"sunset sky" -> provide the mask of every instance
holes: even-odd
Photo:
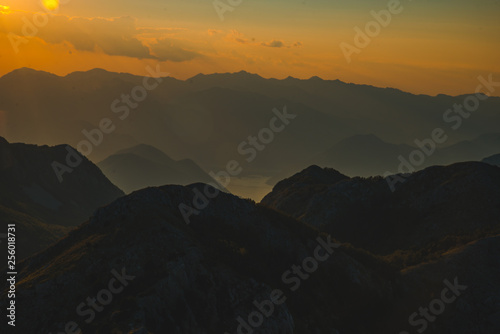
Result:
[[[222,21],[211,0],[185,0],[181,1],[155,0],[132,1],[128,0],[63,0],[59,5],[57,0],[0,0],[0,76],[20,67],[28,67],[61,75],[98,67],[111,71],[146,75],[146,66],[161,62],[162,68],[175,78],[186,79],[199,73],[234,72],[245,70],[265,77],[284,78],[289,76],[304,78],[315,76],[355,83],[394,87],[414,93],[437,94],[457,94],[473,92],[479,75],[500,75],[500,0],[407,0],[400,2],[400,14],[393,14],[391,22],[373,37],[369,45],[359,50],[348,64],[340,47],[343,42],[354,46],[355,26],[363,30],[368,22],[374,20],[369,12],[387,9],[389,1],[367,0],[242,0],[240,4],[225,12]],[[56,9],[50,14],[34,14],[38,12],[44,13],[42,1],[49,8]],[[35,37],[22,37],[25,32]]]

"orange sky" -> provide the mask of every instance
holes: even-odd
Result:
[[[374,19],[370,12],[388,9],[387,1],[340,2],[335,5],[324,0],[285,3],[278,0],[274,3],[258,0],[248,0],[224,14],[223,22],[210,1],[187,0],[180,5],[168,1],[148,0],[140,3],[128,1],[119,2],[111,0],[104,5],[97,1],[64,0],[60,3],[56,15],[49,10],[43,11],[40,2],[35,0],[8,1],[0,0],[0,76],[20,67],[28,67],[61,75],[98,67],[112,71],[146,75],[146,66],[158,63],[175,77],[183,79],[202,73],[249,71],[265,77],[284,78],[288,76],[307,78],[314,76],[351,82],[393,87],[416,93],[435,94],[442,93],[454,95],[473,91],[479,75],[492,74],[500,79],[500,24],[498,18],[500,4],[490,0],[477,0],[474,7],[461,0],[453,2],[446,0],[434,5],[424,2],[403,3],[399,5],[399,12],[391,15],[391,22],[372,37],[369,46],[358,48],[359,54],[353,54],[349,63],[340,48],[341,43],[356,46],[354,39],[356,25],[364,30],[366,24]],[[43,0],[52,6],[57,7],[57,0]],[[33,37],[23,37],[27,32]]]

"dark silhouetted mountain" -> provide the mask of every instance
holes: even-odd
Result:
[[[17,324],[17,329],[25,333],[61,331],[67,322],[74,321],[86,332],[99,333],[235,333],[238,325],[237,317],[247,318],[255,310],[254,299],[259,302],[269,299],[272,289],[281,289],[287,298],[284,304],[277,306],[256,333],[313,333],[317,330],[329,329],[331,333],[336,328],[344,332],[365,332],[380,323],[379,310],[374,310],[376,305],[384,305],[392,298],[390,287],[384,272],[388,267],[373,257],[359,254],[349,249],[336,248],[318,271],[295,292],[290,292],[290,282],[281,281],[281,275],[293,265],[302,263],[305,256],[312,255],[319,244],[316,240],[319,236],[327,242],[328,237],[293,219],[225,193],[220,193],[200,214],[191,216],[190,224],[186,224],[179,210],[180,203],[190,205],[198,192],[207,189],[201,183],[187,187],[169,186],[141,190],[119,199],[108,206],[97,210],[90,220],[53,246],[19,264],[17,305],[19,318],[24,320]],[[113,270],[133,277],[123,291],[113,297],[113,302],[88,323],[75,310],[87,297],[96,295],[114,277]],[[364,321],[350,321],[353,314]],[[356,258],[362,259],[367,265],[361,264]],[[5,307],[3,298],[0,307]]]
[[[3,226],[8,223],[16,223],[19,233],[18,237],[20,258],[46,247],[64,234],[72,227],[87,219],[95,209],[108,203],[123,195],[123,192],[113,185],[94,164],[83,157],[81,164],[70,173],[65,173],[61,184],[51,164],[56,161],[64,164],[68,153],[64,145],[53,147],[22,144],[9,144],[5,139],[0,137],[0,221]]]
[[[188,159],[176,161],[167,156],[165,153],[149,145],[142,144],[131,148],[122,150],[102,161],[98,165],[106,176],[115,184],[127,193],[151,186],[157,186],[169,184],[173,184],[186,185],[198,182],[215,183],[213,179],[194,162]]]
[[[453,283],[455,278],[468,289],[452,304],[446,306],[446,313],[430,324],[429,333],[495,333],[500,327],[497,317],[500,295],[494,284],[500,279],[499,261],[500,251],[498,236],[482,238],[458,247],[452,246],[449,251],[401,271],[391,264],[392,258],[376,258],[368,252],[345,245],[335,248],[329,258],[307,274],[296,291],[290,291],[291,283],[282,280],[283,273],[313,254],[318,246],[317,237],[327,240],[327,235],[304,223],[260,205],[223,193],[210,200],[208,205],[186,223],[179,209],[180,204],[190,205],[199,193],[215,191],[200,183],[189,186],[167,186],[137,191],[97,210],[90,220],[44,251],[20,263],[16,299],[18,317],[25,321],[17,323],[17,329],[25,333],[64,331],[65,326],[73,320],[84,333],[235,333],[238,325],[237,317],[245,319],[256,309],[253,303],[268,300],[273,289],[280,289],[286,298],[283,304],[276,306],[255,333],[360,333],[383,334],[402,331],[409,327],[408,316],[440,296],[446,278]],[[421,184],[422,188],[412,201],[405,195],[403,200],[424,207],[431,204],[419,201],[426,189],[445,193],[444,202],[453,197],[465,212],[476,203],[464,207],[456,191],[466,181],[461,173],[493,174],[491,166],[480,164],[458,165],[419,173],[407,182]],[[277,188],[323,186],[319,191],[325,196],[327,188],[346,184],[345,196],[355,198],[365,191],[351,179],[333,170],[326,170],[313,166],[295,176],[293,180],[284,180]],[[114,289],[123,286],[102,309],[90,318],[89,296],[102,296],[103,289],[109,289],[112,281]],[[449,188],[440,190],[441,178],[450,173],[457,173]],[[420,177],[426,178],[423,173],[435,173],[436,184],[421,183]],[[1,292],[0,307],[6,308],[5,288]],[[438,212],[447,213],[446,206],[433,208]],[[420,224],[418,231],[428,230],[427,224]],[[359,228],[358,233],[371,233]],[[454,231],[462,230],[459,223]],[[327,196],[324,203],[333,199]]]
[[[396,182],[394,192],[392,192],[386,179],[379,177],[362,178],[358,177],[348,178],[333,170],[324,169],[314,166],[278,183],[271,192],[261,201],[265,205],[286,213],[333,235],[341,241],[351,243],[355,246],[380,254],[390,254],[398,250],[405,251],[422,251],[438,241],[448,238],[453,247],[459,239],[472,240],[500,232],[500,168],[479,162],[456,163],[445,167],[431,167],[410,175],[402,182]],[[397,180],[391,177],[391,181]]]
[[[483,162],[494,165],[499,166],[500,166],[500,154],[496,154],[496,155],[491,156],[482,160],[482,162]]]

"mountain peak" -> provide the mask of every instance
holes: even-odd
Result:
[[[36,75],[41,76],[47,76],[56,77],[58,76],[54,74],[49,72],[37,70],[30,68],[26,67],[22,67],[14,70],[4,75],[3,77],[9,77],[30,76]]]
[[[294,182],[303,182],[305,181],[314,183],[318,182],[323,183],[328,183],[333,184],[345,179],[349,178],[336,170],[331,168],[322,168],[316,165],[312,165],[288,179],[290,180],[295,178]]]
[[[305,184],[334,184],[339,182],[343,180],[349,179],[349,177],[344,175],[338,171],[334,169],[330,168],[322,168],[316,165],[311,165],[311,166],[292,176],[277,183],[273,190],[272,194],[279,191],[280,189],[284,189],[291,186],[297,185],[299,186]],[[266,199],[264,197],[263,201]]]

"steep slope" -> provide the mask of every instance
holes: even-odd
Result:
[[[97,211],[88,222],[45,251],[19,264],[17,305],[19,322],[17,329],[25,333],[62,331],[68,322],[73,321],[86,333],[237,333],[238,317],[245,319],[256,310],[253,303],[268,300],[273,289],[280,289],[286,298],[276,306],[255,333],[308,333],[340,331],[366,333],[378,326],[383,309],[374,312],[375,305],[384,305],[392,298],[384,267],[378,260],[364,256],[365,266],[356,260],[357,253],[332,244],[326,236],[295,220],[231,195],[222,192],[186,224],[179,210],[179,204],[190,205],[200,192],[214,193],[214,189],[198,184],[189,187],[173,186],[145,189],[124,197]],[[90,320],[90,314],[74,311],[89,296],[94,296],[111,285],[110,281],[117,273],[129,276],[124,287]],[[310,278],[298,281],[299,287],[293,291],[297,279],[282,281],[282,277],[293,265],[302,263],[305,257],[313,255],[318,248],[323,259],[318,270],[309,270]],[[352,322],[353,315],[364,321]],[[6,300],[2,298],[0,306],[4,308]],[[120,284],[113,280],[115,289]],[[79,311],[88,311],[86,306]]]
[[[399,283],[395,287],[395,292],[398,296],[398,300],[392,306],[393,312],[391,316],[392,320],[387,328],[387,333],[400,333],[404,330],[410,333],[426,332],[431,333],[498,333],[500,329],[500,292],[496,283],[500,280],[500,235],[474,241],[443,254],[439,259],[414,266],[402,271]],[[424,308],[430,309],[428,321],[421,312]],[[414,322],[408,322],[412,314]],[[442,310],[440,304],[444,306]]]
[[[28,207],[30,212],[36,216],[55,224],[73,226],[87,218],[97,207],[107,204],[124,194],[106,178],[98,168],[84,157],[80,155],[81,161],[80,165],[74,168],[72,172],[68,172],[62,175],[63,182],[59,182],[58,176],[53,168],[53,162],[65,164],[68,155],[68,147],[63,145],[53,147],[22,144],[10,144],[3,140],[0,144],[0,181],[2,185],[0,192],[0,197],[4,205],[16,209]],[[77,152],[73,149],[69,148],[73,152]]]
[[[198,182],[214,182],[210,176],[205,172],[194,162],[188,159],[177,161],[173,160],[163,152],[150,145],[141,144],[141,145],[126,149],[120,151],[97,164],[108,178],[115,184],[127,193],[151,186],[157,186],[169,184],[176,184],[185,185]]]
[[[20,233],[18,239],[20,246],[21,258],[43,248],[60,237],[72,227],[87,219],[95,209],[108,203],[123,195],[123,192],[113,185],[96,166],[80,155],[81,164],[72,171],[63,175],[63,182],[60,182],[52,166],[53,162],[65,163],[68,153],[67,147],[62,145],[54,147],[19,144],[9,144],[5,139],[0,137],[0,221],[2,225],[9,223],[17,223]]]
[[[23,259],[39,251],[44,249],[61,238],[69,232],[72,228],[43,222],[39,219],[16,210],[0,205],[0,222],[5,232],[6,230],[5,224],[16,224],[16,231],[18,236],[16,240],[17,248],[16,254],[18,259]],[[1,238],[0,237],[1,248],[0,246],[1,251],[7,254],[7,243],[1,243]],[[0,267],[5,267],[3,263]]]
[[[318,166],[313,166],[294,176],[278,183],[271,192],[261,201],[265,205],[284,212],[303,221],[335,235],[340,241],[347,242],[379,254],[389,254],[397,250],[412,250],[425,252],[417,256],[426,256],[436,251],[441,247],[445,250],[460,240],[473,240],[478,237],[500,232],[499,224],[500,210],[500,168],[482,163],[469,162],[456,164],[444,167],[431,167],[408,176],[395,184],[395,191],[392,192],[386,179],[381,177],[369,178],[348,178],[333,170],[321,170]],[[444,238],[449,238],[447,245],[438,243],[434,251],[428,248]],[[312,175],[318,175],[313,182],[304,180],[313,179]],[[327,178],[321,174],[329,174]],[[391,177],[391,181],[399,180]]]

